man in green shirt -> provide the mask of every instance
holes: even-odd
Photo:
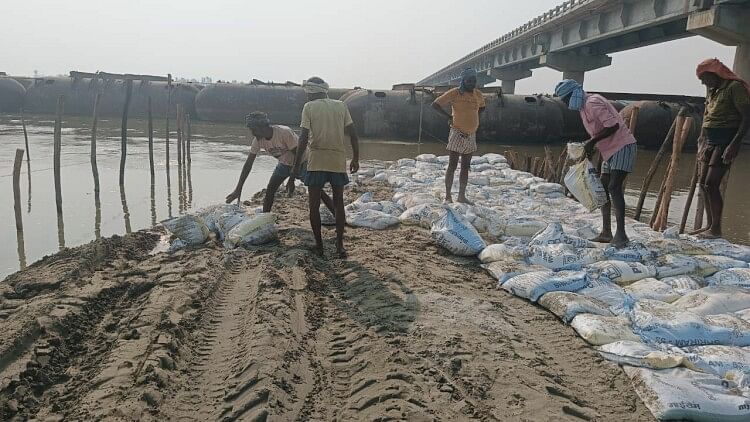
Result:
[[[700,184],[706,203],[707,215],[707,226],[692,233],[707,238],[718,238],[722,236],[721,221],[724,203],[720,189],[722,180],[738,154],[742,142],[750,127],[750,86],[717,59],[710,59],[701,63],[697,69],[697,76],[707,88],[706,105],[704,116],[702,137],[705,141],[702,154],[702,168]]]
[[[322,240],[319,208],[324,185],[331,184],[336,223],[336,247],[339,257],[346,258],[346,253],[343,242],[343,238],[346,220],[343,198],[344,187],[350,182],[347,175],[345,143],[347,136],[350,140],[353,156],[349,169],[353,174],[359,170],[359,158],[358,137],[349,110],[343,102],[328,98],[328,84],[320,77],[313,77],[303,83],[303,87],[308,95],[308,100],[302,111],[301,131],[295,164],[287,188],[291,195],[294,188],[294,180],[300,172],[300,164],[309,145],[310,150],[304,183],[308,187],[310,222],[316,243],[315,250],[321,257],[324,251]]]

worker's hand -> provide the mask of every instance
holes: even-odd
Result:
[[[739,143],[734,143],[729,145],[725,151],[722,158],[724,164],[728,165],[732,163],[736,158],[738,154],[739,150]]]
[[[448,116],[448,122],[449,126],[453,127],[453,116]]]
[[[357,173],[359,169],[359,163],[358,159],[352,159],[350,165],[350,173]]]
[[[240,197],[241,192],[239,190],[235,190],[228,195],[226,197],[226,203],[228,204],[234,202],[234,201],[239,199]]]
[[[585,157],[589,158],[593,155],[595,147],[595,143],[594,143],[590,140],[584,144]]]
[[[291,176],[289,177],[286,188],[287,193],[290,198],[293,195],[295,187],[296,173],[297,172],[293,172]]]

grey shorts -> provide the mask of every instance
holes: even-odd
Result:
[[[625,146],[618,151],[606,161],[602,162],[601,173],[604,174],[609,174],[613,170],[617,170],[624,171],[628,173],[632,173],[635,165],[637,153],[637,144],[633,143]]]

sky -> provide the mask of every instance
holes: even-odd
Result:
[[[559,4],[563,0],[474,0],[470,2],[439,0],[279,0],[271,1],[243,0],[182,1],[27,0],[12,7],[4,7],[0,17],[0,70],[12,75],[49,75],[66,74],[71,70],[164,75],[168,73],[185,78],[248,81],[254,78],[266,81],[300,81],[314,75],[322,76],[332,87],[386,89],[397,83],[416,82],[479,47]],[[586,73],[585,87],[593,91],[632,92],[703,95],[705,91],[695,77],[694,68],[704,58],[717,57],[731,66],[735,50],[697,36],[681,40],[614,54],[612,66]],[[517,82],[516,93],[547,93],[553,89],[561,73],[541,67],[529,78]]]

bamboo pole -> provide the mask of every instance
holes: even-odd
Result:
[[[694,230],[698,230],[702,228],[703,224],[704,217],[705,211],[705,198],[703,194],[703,190],[699,188],[698,193],[698,200],[697,204],[695,217],[693,226]]]
[[[182,162],[182,126],[181,128],[182,120],[182,115],[181,104],[177,103],[177,118],[176,116],[177,121],[176,125],[177,137],[177,156],[178,168],[181,168]]]
[[[692,127],[693,121],[692,116],[685,119],[680,131],[676,130],[675,140],[673,144],[673,151],[670,166],[670,170],[664,183],[665,189],[663,200],[660,207],[656,223],[653,228],[658,231],[662,231],[666,228],[669,214],[669,209],[679,167],[679,163],[685,141]],[[677,134],[679,131],[679,137]]]
[[[634,105],[631,110],[631,113],[629,121],[629,128],[632,134],[634,135],[638,120],[638,118],[640,110],[640,106],[636,105]]]
[[[148,134],[148,150],[149,154],[150,174],[153,185],[153,180],[155,176],[154,162],[153,145],[153,128],[152,105],[152,101],[149,95],[147,103],[147,110],[148,128],[147,126]]]
[[[122,183],[120,186],[120,193],[123,210],[123,214],[125,223],[125,228],[126,234],[130,234],[132,232],[130,220],[130,215],[125,194],[125,188]]]
[[[24,135],[25,144],[27,161],[27,165],[28,203],[28,213],[32,212],[31,211],[31,173],[30,156],[30,152],[27,129],[25,122],[24,111],[21,107],[21,115],[22,127]]]
[[[16,230],[17,238],[17,251],[19,259],[19,269],[22,270],[26,268],[27,264],[27,259],[25,253],[25,248],[24,235],[23,231]]]
[[[56,207],[58,215],[62,213],[62,203],[61,180],[60,170],[61,152],[61,134],[62,118],[64,107],[64,97],[59,95],[57,107],[57,114],[54,131],[53,154],[53,167],[55,191]]]
[[[192,160],[191,155],[191,138],[192,134],[191,119],[189,112],[185,114],[186,120],[186,156],[188,165],[190,165]]]
[[[657,220],[659,211],[664,197],[664,193],[666,189],[665,183],[662,183],[658,192],[656,201],[655,202],[649,224],[652,228],[654,226]],[[668,163],[665,175],[671,171],[671,163]]]
[[[97,93],[94,100],[92,125],[91,134],[90,158],[94,183],[94,192],[97,197],[100,190],[99,175],[97,163],[97,141],[98,111],[101,94]]]
[[[674,136],[676,127],[682,127],[682,123],[684,120],[684,116],[687,110],[683,107],[679,112],[676,118],[674,119],[666,137],[650,166],[643,183],[637,205],[635,211],[634,219],[639,220],[641,216],[642,211],[646,196],[653,178],[665,155],[668,147],[672,144],[672,140]]]
[[[127,152],[127,125],[130,102],[132,97],[132,79],[125,80],[126,95],[123,110],[121,129],[121,158],[120,162],[119,185],[124,185],[125,168]]]
[[[16,149],[13,170],[12,182],[13,184],[14,206],[16,229],[19,231],[23,231],[23,226],[21,206],[20,177],[21,168],[25,151],[22,149]]]
[[[152,179],[150,186],[150,197],[151,205],[150,203],[151,217],[151,223],[152,227],[157,225],[157,220],[156,208],[155,195],[155,184],[153,178]]]
[[[691,179],[689,191],[686,201],[680,225],[679,233],[681,234],[685,232],[686,225],[690,210],[693,200],[696,189],[697,183],[699,176],[701,160],[699,155],[697,155],[695,160],[694,171]]]
[[[58,212],[57,215],[58,240],[58,245],[60,250],[62,250],[66,248],[64,229],[64,220],[62,212]]]
[[[94,229],[95,239],[98,240],[101,238],[101,203],[99,194],[95,191],[94,201],[95,199],[95,224]]]
[[[168,83],[167,87],[168,91],[167,98],[166,120],[165,141],[166,168],[167,183],[169,186],[170,172],[170,136],[169,119],[171,106],[172,86],[172,81],[171,74],[168,74]],[[171,211],[170,216],[171,218]]]

